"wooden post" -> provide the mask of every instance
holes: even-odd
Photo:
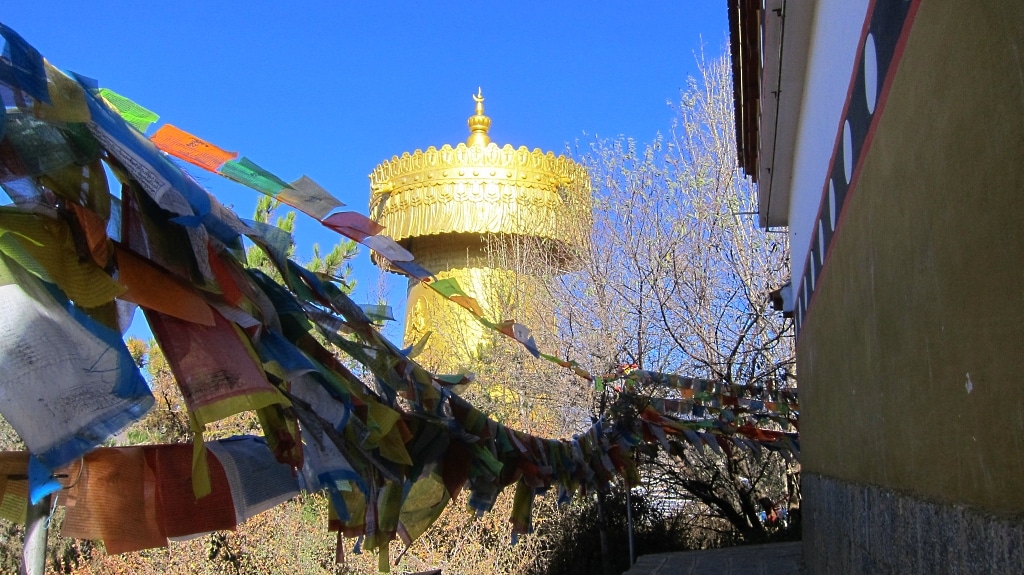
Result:
[[[631,488],[625,480],[624,482],[626,497],[627,519],[629,554],[629,564],[631,568],[635,562],[634,533],[634,529],[632,513],[631,494]]]
[[[44,575],[45,571],[47,544],[47,532],[51,501],[52,496],[48,495],[35,504],[29,503],[27,511],[26,526],[22,557],[21,575]]]
[[[604,575],[612,575],[611,566],[611,562],[608,543],[607,529],[607,525],[604,506],[604,495],[598,488],[597,495],[597,505],[598,515],[599,537],[600,548],[602,559],[602,567]]]
[[[604,575],[611,575],[611,562],[608,543],[607,526],[607,521],[604,506],[604,494],[598,487],[597,492],[597,500],[599,539]],[[601,421],[605,412],[608,392],[607,394],[607,386],[602,392],[599,412],[596,421]]]

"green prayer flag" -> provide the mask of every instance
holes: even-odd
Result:
[[[531,519],[533,503],[535,498],[535,491],[521,478],[516,485],[510,522],[514,533],[528,533],[532,532],[532,523]]]
[[[221,166],[218,173],[233,180],[270,196],[275,196],[288,186],[284,181],[259,166],[247,158],[243,157],[236,160],[229,160]]]
[[[466,374],[435,374],[433,379],[446,383],[450,385],[456,385],[467,382],[468,379]]]
[[[456,278],[447,278],[430,283],[429,286],[438,293],[447,298],[454,296],[459,296],[470,297],[463,291]]]
[[[496,477],[500,475],[504,464],[492,454],[488,448],[479,444],[472,446],[475,457],[475,461],[487,469],[489,473]]]
[[[147,130],[150,125],[159,119],[159,115],[129,99],[107,88],[100,88],[99,93],[109,104],[113,106],[125,121],[143,133]]]
[[[393,533],[397,530],[404,493],[403,492],[403,484],[398,482],[386,482],[380,493],[378,501],[378,529],[386,533]]]
[[[443,483],[436,474],[431,474],[415,482],[410,489],[401,509],[400,520],[406,531],[403,538],[407,537],[409,541],[415,541],[435,522],[450,501],[450,497]]]
[[[369,319],[374,322],[395,321],[392,306],[381,304],[361,304],[360,307]]]

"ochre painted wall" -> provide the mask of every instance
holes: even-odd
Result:
[[[1024,513],[1024,1],[948,2],[922,1],[877,131],[843,215],[799,339],[798,354],[805,470],[850,481],[873,484],[943,503],[961,503],[999,514]]]

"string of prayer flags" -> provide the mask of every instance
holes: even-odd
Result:
[[[392,267],[419,281],[427,282],[435,279],[432,274],[414,262],[413,255],[389,237],[379,235],[383,228],[365,216],[354,212],[343,212],[324,218],[332,209],[344,205],[305,175],[289,185],[243,156],[238,162],[229,158],[237,156],[167,124],[155,133],[151,139],[160,149],[203,168],[220,174],[271,196],[321,221],[324,225],[366,246],[391,263]],[[465,308],[482,320],[482,310],[476,300],[466,294],[456,294],[451,300]],[[517,338],[514,334],[505,334],[521,342],[534,357],[542,357],[532,337]],[[588,380],[594,379],[584,370],[575,365],[573,371]],[[493,324],[484,319],[484,324],[496,329]],[[210,157],[204,157],[204,151],[210,151]]]
[[[791,419],[787,416],[796,411],[788,404],[774,404],[773,409],[769,409],[762,402],[760,407],[755,406],[755,401],[721,394],[707,393],[694,394],[691,390],[682,390],[681,398],[649,398],[650,403],[661,412],[684,415],[690,415],[697,418],[705,417],[708,413],[733,420],[737,414],[749,414],[757,418],[768,418],[783,425],[795,423],[796,419]],[[623,391],[624,394],[636,396],[633,392]]]
[[[142,133],[146,132],[150,125],[157,121],[159,117],[156,113],[140,105],[126,97],[115,92],[107,88],[99,88],[98,94],[120,114],[125,121]]]
[[[196,265],[206,279],[212,275],[208,267],[206,239],[208,230],[225,245],[232,246],[237,242],[242,227],[234,213],[226,220],[227,211],[222,209],[214,210],[219,204],[190,176],[179,168],[157,149],[154,144],[137,131],[132,129],[120,116],[114,115],[108,107],[102,104],[90,93],[87,98],[92,118],[88,126],[93,135],[111,154],[118,165],[110,165],[116,174],[121,169],[127,172],[160,207],[179,216],[172,221],[186,227],[185,231],[190,237],[189,245],[193,250]]]
[[[164,152],[211,172],[219,174],[270,196],[319,220],[323,218],[333,210],[344,205],[308,176],[303,176],[289,184],[245,157],[235,161],[238,156],[237,152],[230,152],[166,123],[149,138],[154,145]],[[125,121],[143,132],[160,117],[123,96],[104,88],[98,92],[117,110]]]
[[[331,209],[342,205],[306,176],[289,185],[244,157],[236,162],[229,159],[237,154],[227,152],[170,125],[165,125],[152,137],[152,141],[161,149],[205,169],[219,173],[264,193],[278,197],[283,201],[319,219],[324,217]],[[387,237],[378,235],[382,229],[364,216],[349,211],[346,215],[336,214],[325,225],[367,246],[392,263],[395,268],[414,278],[424,281],[432,279],[432,275],[414,262],[412,254]],[[482,312],[474,298],[461,295],[451,299],[481,318]],[[521,341],[534,356],[540,357],[539,350],[525,338]],[[576,367],[574,371],[585,378],[592,379],[588,373]],[[132,110],[128,102],[120,101],[124,110]],[[128,112],[123,114],[129,121],[134,120]]]
[[[319,220],[335,209],[344,205],[313,180],[305,175],[289,184],[244,157],[237,161],[238,153],[227,151],[169,124],[165,124],[149,138],[158,148],[167,153],[211,172],[219,174],[270,196]],[[106,89],[101,89],[99,93],[108,99],[113,98],[112,104],[127,122],[143,132],[159,117],[129,100]]]
[[[722,405],[751,408],[751,401],[761,399],[758,409],[766,408],[766,402],[772,405],[771,410],[784,415],[799,410],[796,390],[791,388],[771,389],[761,386],[751,386],[725,382],[720,380],[711,380],[643,370],[633,370],[627,373],[619,375],[617,379],[624,379],[634,383],[651,384],[678,390],[684,393],[684,397],[693,397],[694,392],[716,397]]]
[[[577,362],[569,360],[564,360],[552,355],[544,353],[540,353],[540,358],[544,359],[550,362],[569,369],[573,371],[576,375],[589,381],[593,381],[593,376],[579,365]]]
[[[238,157],[238,152],[229,152],[184,131],[170,124],[164,124],[149,138],[159,149],[171,155],[211,172],[215,172],[226,162]]]
[[[197,184],[168,159],[147,139],[86,90],[86,94],[92,121],[86,125],[95,138],[160,207],[177,215],[202,217],[210,212],[209,195]]]
[[[401,350],[379,333],[374,323],[394,315],[389,309],[356,306],[336,280],[290,261],[291,235],[271,226],[237,219],[153,142],[186,154],[215,147],[169,126],[147,140],[113,96],[79,75],[74,84],[3,27],[7,56],[0,59],[0,95],[6,135],[0,142],[0,184],[15,203],[0,210],[0,408],[32,451],[16,461],[27,481],[0,483],[0,510],[44,494],[64,479],[68,509],[65,535],[103,539],[110,553],[165,545],[168,537],[187,537],[213,529],[225,529],[303,489],[329,492],[333,531],[364,538],[366,548],[379,550],[382,569],[388,569],[388,543],[397,536],[411,543],[467,485],[473,510],[489,511],[501,490],[516,483],[512,522],[515,532],[528,532],[534,494],[556,486],[559,500],[604,488],[620,474],[630,486],[638,481],[633,451],[642,442],[678,451],[685,443],[719,453],[777,451],[789,459],[799,452],[796,393],[624,368],[596,379],[576,362],[540,352],[529,328],[512,320],[495,323],[483,317],[482,306],[452,278],[439,280],[369,218],[354,212],[330,212],[342,204],[306,176],[288,184],[244,158],[219,163],[218,151],[196,160],[196,166],[231,173],[371,249],[392,266],[473,313],[486,326],[518,341],[532,354],[615,391],[610,409],[572,440],[547,439],[512,430],[491,419],[456,394],[473,376],[434,376],[411,360],[416,348]],[[133,301],[142,307],[183,395],[195,438],[194,445],[97,448],[100,443],[142,416],[154,400],[118,333],[104,326],[123,327]],[[203,444],[204,424],[244,410],[256,411],[265,437]],[[266,253],[282,280],[246,266],[242,234]],[[646,384],[663,386],[665,397],[640,397],[636,389]],[[123,185],[117,199],[109,193],[104,171],[109,169]],[[15,71],[14,59],[40,69]],[[361,363],[360,377],[349,367]]]
[[[236,160],[238,153],[227,151],[169,124],[165,124],[149,138],[157,147],[165,152],[206,170],[223,176],[270,196],[319,220],[336,208],[345,205],[306,175],[289,184],[245,157]]]

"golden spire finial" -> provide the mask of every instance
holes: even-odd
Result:
[[[472,96],[476,104],[475,109],[476,115],[483,115],[484,110],[483,105],[484,99],[482,95],[482,87],[478,87],[478,93]]]
[[[472,96],[475,103],[475,115],[468,119],[468,123],[471,133],[467,141],[468,146],[480,145],[485,146],[491,141],[488,132],[491,122],[490,118],[484,115],[484,98],[482,95],[482,88],[478,86],[478,92]]]

